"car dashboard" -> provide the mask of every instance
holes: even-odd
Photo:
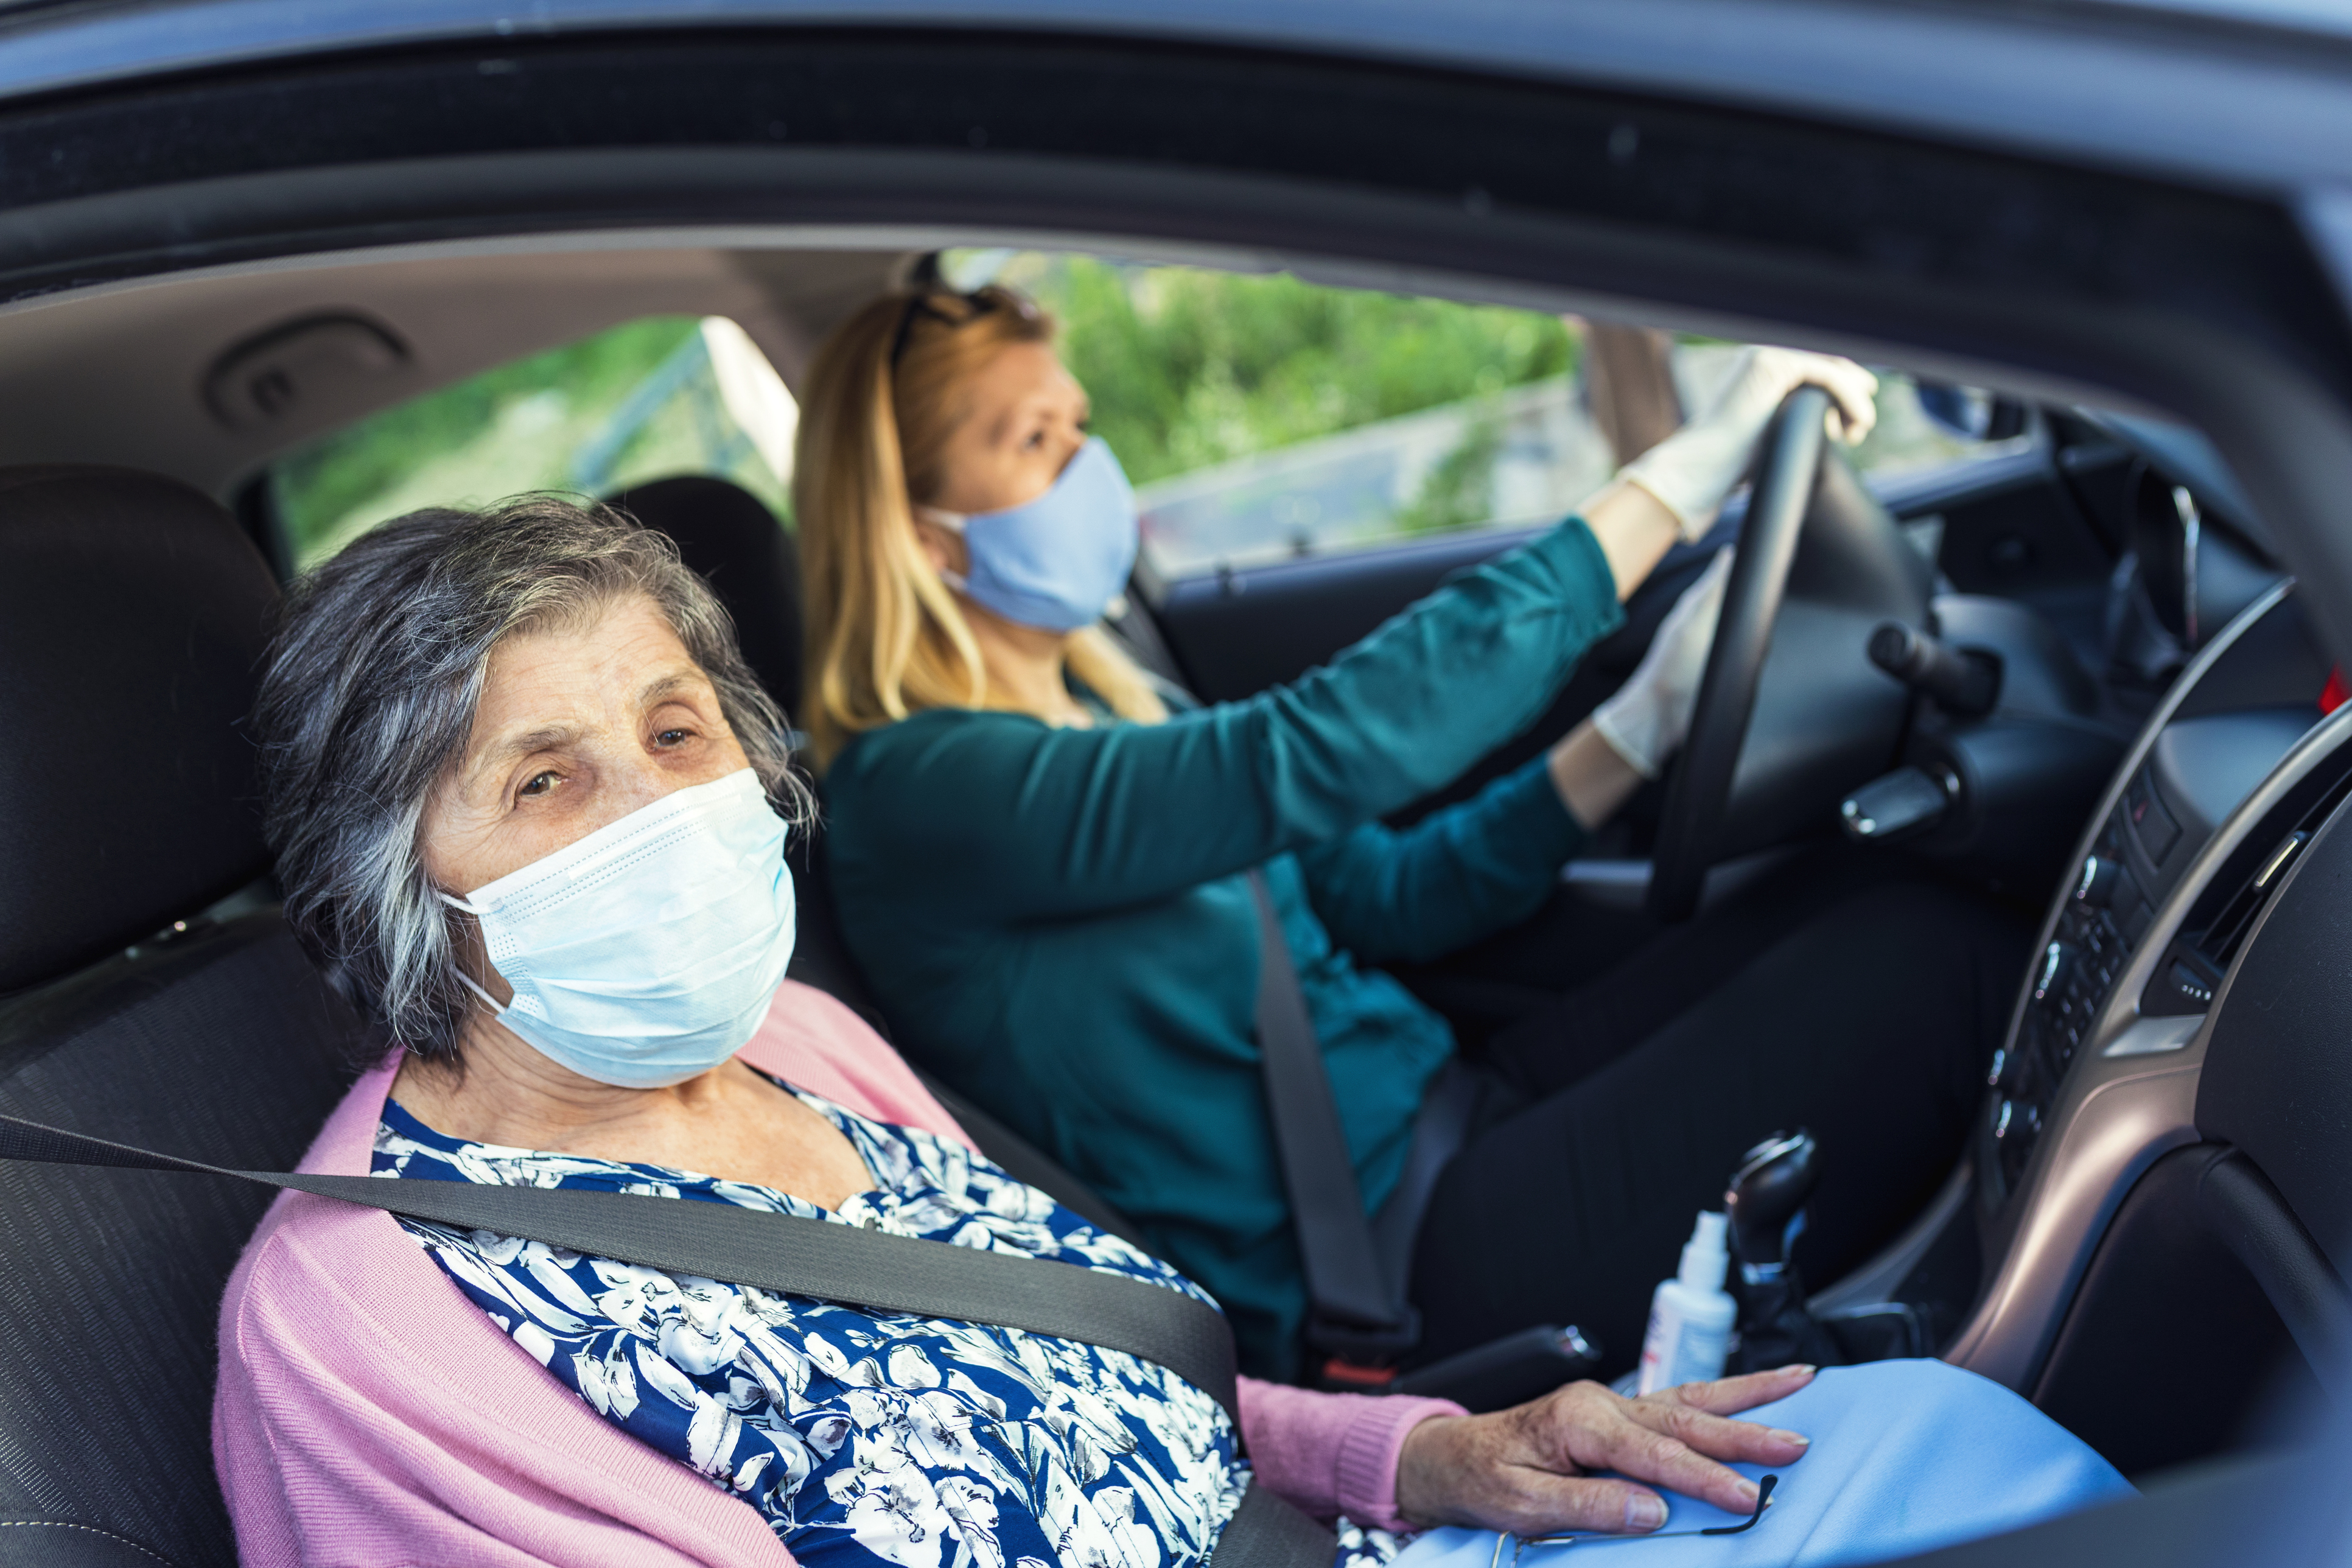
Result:
[[[2301,848],[2352,791],[2352,705],[2314,705],[2326,669],[2286,582],[2279,582],[2215,634],[2169,686],[2109,780],[2045,918],[2002,1044],[1993,1058],[1966,1167],[1912,1231],[1876,1264],[1818,1299],[1826,1308],[1916,1299],[1957,1246],[1981,1259],[1973,1305],[1941,1347],[1943,1358],[2031,1394],[2109,1222],[2138,1177],[2167,1152],[2200,1141],[2194,1115],[2209,1013],[2234,959]]]

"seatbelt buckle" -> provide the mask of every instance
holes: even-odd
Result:
[[[1395,1362],[1420,1343],[1423,1321],[1417,1309],[1406,1303],[1395,1322],[1367,1325],[1310,1312],[1306,1335],[1309,1348],[1323,1358],[1317,1379],[1318,1387],[1335,1392],[1384,1393],[1398,1375]]]
[[[1394,1366],[1374,1366],[1356,1363],[1335,1355],[1325,1360],[1317,1380],[1318,1388],[1325,1392],[1348,1392],[1376,1394],[1388,1393],[1400,1373]]]

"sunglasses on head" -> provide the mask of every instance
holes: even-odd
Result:
[[[983,289],[968,293],[927,289],[919,290],[908,297],[891,344],[887,363],[895,371],[908,348],[912,330],[919,319],[928,318],[957,329],[1001,309],[1012,309],[1027,315],[1032,308],[1016,297],[1000,289]]]

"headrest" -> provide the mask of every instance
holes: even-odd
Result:
[[[244,727],[278,591],[259,554],[223,508],[195,490],[153,475],[94,467],[0,468],[0,987],[1,994],[50,979],[184,918],[262,873],[268,858],[259,830],[253,746]]]
[[[612,496],[609,502],[674,540],[686,564],[705,578],[734,620],[743,658],[779,706],[790,715],[799,706],[803,628],[801,584],[796,542],[768,506],[746,489],[724,479],[691,475],[660,479]]]

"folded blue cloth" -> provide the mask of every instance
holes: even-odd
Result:
[[[1797,1431],[1812,1440],[1801,1461],[1772,1470],[1780,1478],[1762,1521],[1739,1535],[1652,1541],[1638,1538],[1527,1549],[1519,1568],[1825,1568],[1872,1563],[2001,1532],[2130,1495],[2134,1489],[2104,1458],[2007,1388],[1936,1360],[1907,1360],[1823,1370],[1804,1390],[1736,1417]],[[1423,1533],[1401,1554],[1393,1568],[1488,1568],[1495,1557],[1495,1532],[1449,1527]],[[1666,1490],[1671,1513],[1664,1532],[1742,1522],[1708,1504]],[[1768,1468],[1744,1464],[1732,1467],[1754,1479]],[[1500,1559],[1509,1568],[1516,1542],[1505,1540]]]

